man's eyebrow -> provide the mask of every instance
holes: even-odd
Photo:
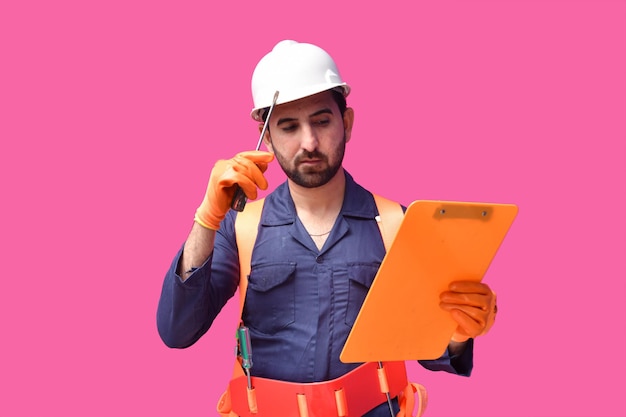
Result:
[[[314,117],[318,116],[322,114],[333,114],[331,109],[329,108],[323,108],[311,114],[309,117]],[[286,118],[282,118],[277,121],[277,126],[283,124],[281,123],[286,123],[296,121],[298,119],[289,117],[284,117]]]
[[[277,121],[277,126],[281,125],[282,123],[286,123],[298,120],[294,118],[285,117],[287,118],[282,118]]]
[[[319,110],[310,115],[309,117],[313,117],[317,116],[321,114],[331,114],[332,116],[332,112],[330,108],[325,108],[320,110]]]

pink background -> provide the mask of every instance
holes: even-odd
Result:
[[[187,233],[214,160],[255,146],[258,132],[248,115],[252,105],[248,83],[255,63],[281,38],[319,43],[333,55],[353,89],[349,102],[356,112],[356,125],[344,165],[365,187],[407,204],[418,198],[502,202],[519,204],[519,215],[485,279],[498,291],[500,312],[493,332],[477,341],[474,375],[469,379],[425,371],[415,363],[408,364],[412,379],[425,383],[430,393],[429,416],[626,416],[623,376],[626,372],[626,1],[390,1],[382,8],[355,1],[301,3],[271,0],[256,2],[162,1],[4,1],[0,6],[0,177],[1,195],[0,238],[3,273],[0,289],[0,416],[210,416],[231,371],[235,304],[230,304],[205,337],[189,350],[170,350],[162,344],[156,332],[155,312],[163,275]],[[284,178],[276,165],[267,174],[273,187]]]

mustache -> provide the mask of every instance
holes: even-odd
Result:
[[[301,160],[318,159],[323,161],[327,161],[327,157],[319,151],[315,150],[315,151],[308,152],[310,151],[305,151],[301,154],[296,157],[295,159],[295,163],[297,164],[301,162],[303,161]]]

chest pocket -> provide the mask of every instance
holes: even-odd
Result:
[[[282,263],[256,266],[252,268],[248,281],[248,285],[242,317],[247,326],[263,333],[272,335],[291,324],[295,321],[295,288],[294,279],[296,263]]]
[[[348,296],[348,302],[345,321],[348,326],[352,327],[368,292],[372,284],[380,265],[377,263],[361,263],[357,264],[352,264],[348,265],[348,277],[349,281]]]

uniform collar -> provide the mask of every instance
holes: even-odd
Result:
[[[277,226],[295,223],[296,215],[297,217],[294,203],[289,191],[287,180],[275,189],[272,193],[267,196],[264,204],[267,209],[262,212],[261,223],[264,226]],[[371,193],[355,182],[352,176],[345,170],[346,184],[344,200],[340,216],[372,219],[378,214],[374,200]]]

